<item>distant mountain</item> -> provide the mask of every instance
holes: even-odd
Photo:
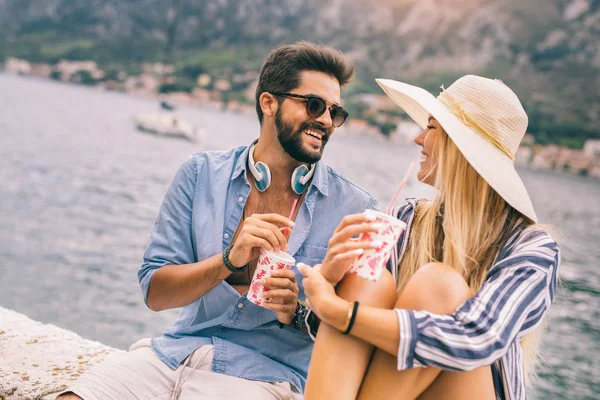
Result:
[[[103,64],[162,59],[165,53],[169,22],[176,15],[170,7],[179,3],[182,9],[177,22],[175,59],[182,65],[200,64],[208,70],[258,68],[267,51],[275,45],[303,39],[322,42],[346,52],[356,60],[361,84],[355,90],[378,90],[371,79],[380,76],[418,83],[437,93],[439,84],[449,85],[457,77],[465,73],[474,73],[502,79],[515,90],[523,101],[530,116],[530,125],[537,136],[561,137],[566,140],[600,136],[600,0],[318,0],[222,0],[204,1],[182,0],[0,0],[0,56],[16,55],[33,60],[56,61],[61,58],[94,58]]]

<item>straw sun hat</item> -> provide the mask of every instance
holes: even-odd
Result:
[[[414,119],[424,130],[428,123],[429,115],[433,116],[443,128],[469,163],[496,192],[509,204],[524,215],[536,222],[537,218],[527,191],[514,166],[515,154],[526,131],[528,118],[520,102],[514,92],[499,80],[495,80],[472,75],[467,75],[459,79],[446,89],[442,88],[442,93],[436,98],[424,89],[393,80],[383,79],[376,80],[389,97]]]

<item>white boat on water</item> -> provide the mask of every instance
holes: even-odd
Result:
[[[135,123],[138,130],[160,136],[183,138],[195,143],[202,135],[202,130],[197,126],[178,118],[174,115],[169,113],[154,113],[152,114],[139,114],[134,117]]]

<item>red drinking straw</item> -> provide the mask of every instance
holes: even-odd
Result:
[[[386,214],[389,214],[398,197],[400,192],[406,184],[412,170],[414,166],[414,162],[412,163],[411,163],[403,179],[400,183],[397,189],[388,206],[385,211]]]
[[[298,202],[298,198],[296,198],[293,203],[291,211],[289,215],[289,219],[292,220],[294,213],[296,207]]]

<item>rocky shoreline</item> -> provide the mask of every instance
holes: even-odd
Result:
[[[0,373],[0,400],[30,399],[43,400],[54,400],[57,394],[93,365],[100,363],[108,356],[122,351],[95,341],[85,339],[75,333],[50,324],[43,324],[15,311],[0,307]]]

